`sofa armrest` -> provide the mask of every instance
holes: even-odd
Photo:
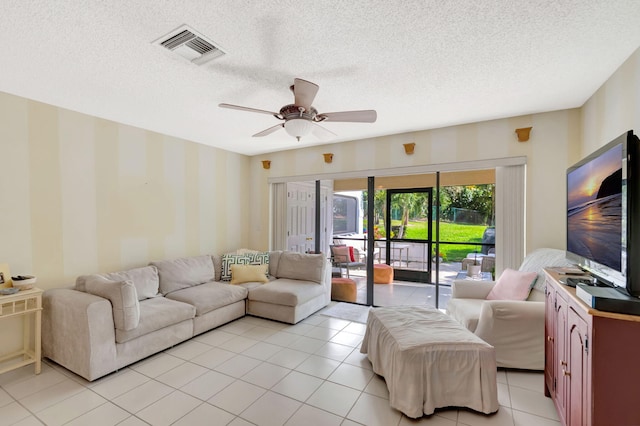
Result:
[[[328,305],[331,301],[332,279],[332,264],[327,260],[324,267],[324,274],[323,285],[325,288],[325,305]]]
[[[485,281],[463,280],[454,280],[452,287],[452,298],[486,299],[487,296],[495,284],[495,281]]]
[[[75,290],[62,288],[48,290],[43,293],[42,337],[43,355],[70,370],[90,381],[117,369],[116,356],[115,331],[112,306],[109,300],[93,295]]]
[[[499,366],[506,367],[540,370],[544,367],[544,346],[545,302],[493,300],[483,302],[475,334],[482,339],[496,348],[496,355]]]

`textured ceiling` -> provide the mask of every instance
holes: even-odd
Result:
[[[321,87],[313,105],[321,112],[374,109],[379,113],[377,123],[323,123],[338,136],[330,143],[581,106],[640,45],[640,0],[509,0],[299,1],[198,0],[180,1],[138,0],[128,1],[2,0],[0,15],[0,91],[154,131],[250,155],[324,143],[310,136],[299,142],[282,130],[260,139],[252,135],[279,122],[272,116],[218,108],[221,101],[275,112],[294,99],[288,88],[296,76],[316,83]],[[228,54],[199,67],[151,42],[185,23],[220,45]]]

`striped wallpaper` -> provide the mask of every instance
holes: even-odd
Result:
[[[252,158],[252,200],[260,200],[261,208],[252,210],[251,222],[256,232],[249,234],[252,245],[263,245],[268,243],[268,219],[264,214],[269,205],[268,194],[264,191],[269,177],[316,176],[319,180],[334,173],[361,171],[387,169],[519,156],[527,156],[526,233],[527,251],[542,247],[565,249],[565,175],[567,167],[630,128],[640,135],[640,49],[633,54],[581,108],[543,113],[430,130],[273,153]],[[516,128],[533,126],[529,142],[519,143],[514,132]],[[415,153],[409,156],[404,153],[403,143],[416,142]],[[334,154],[332,164],[324,163],[322,153],[329,152]],[[271,169],[263,170],[260,166],[260,160],[271,160]]]
[[[0,259],[9,264],[13,274],[35,274],[42,289],[72,284],[77,275],[146,265],[149,261],[207,253],[220,253],[248,244],[248,201],[246,177],[249,173],[250,159],[245,156],[93,117],[14,96],[0,93],[0,157],[2,161],[2,178],[0,182]]]
[[[269,177],[314,176],[320,180],[333,173],[362,171],[364,176],[368,170],[397,169],[412,166],[465,162],[523,156],[527,157],[527,245],[529,249],[542,246],[562,248],[564,244],[564,188],[565,170],[572,152],[579,150],[580,113],[579,109],[572,109],[431,130],[275,153],[252,158],[253,199],[260,199],[263,207],[252,212],[251,223],[261,222],[262,228],[268,229],[268,221],[256,212],[268,210],[268,194],[261,190]],[[514,129],[533,126],[530,141],[519,143]],[[403,143],[416,142],[415,154],[405,155]],[[266,235],[251,233],[251,244],[262,244]],[[271,159],[271,169],[262,171],[259,162],[264,159]],[[322,153],[334,152],[333,162],[329,164],[324,163]]]

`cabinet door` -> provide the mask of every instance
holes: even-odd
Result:
[[[555,336],[555,324],[554,320],[555,316],[554,304],[555,298],[555,290],[550,282],[547,279],[545,291],[545,395],[555,399],[555,390],[554,379],[555,375],[554,360],[555,346],[554,348]]]
[[[567,372],[568,372],[567,344],[568,307],[567,302],[561,295],[561,293],[555,292],[555,329],[555,341],[554,382],[556,390],[556,397],[558,412],[561,419],[561,423],[567,425],[567,420],[568,386],[569,384]]]
[[[570,385],[568,390],[569,394],[568,400],[570,409],[568,423],[570,425],[582,426],[587,424],[588,395],[587,388],[589,382],[588,359],[588,326],[585,320],[576,313],[573,309],[569,309],[568,318],[568,366],[568,377]]]

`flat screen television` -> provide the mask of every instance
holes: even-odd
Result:
[[[569,168],[567,172],[567,258],[599,280],[635,297],[640,297],[640,261],[629,261],[640,255],[640,202],[640,182],[637,175],[640,171],[640,142],[632,131],[628,131]]]

